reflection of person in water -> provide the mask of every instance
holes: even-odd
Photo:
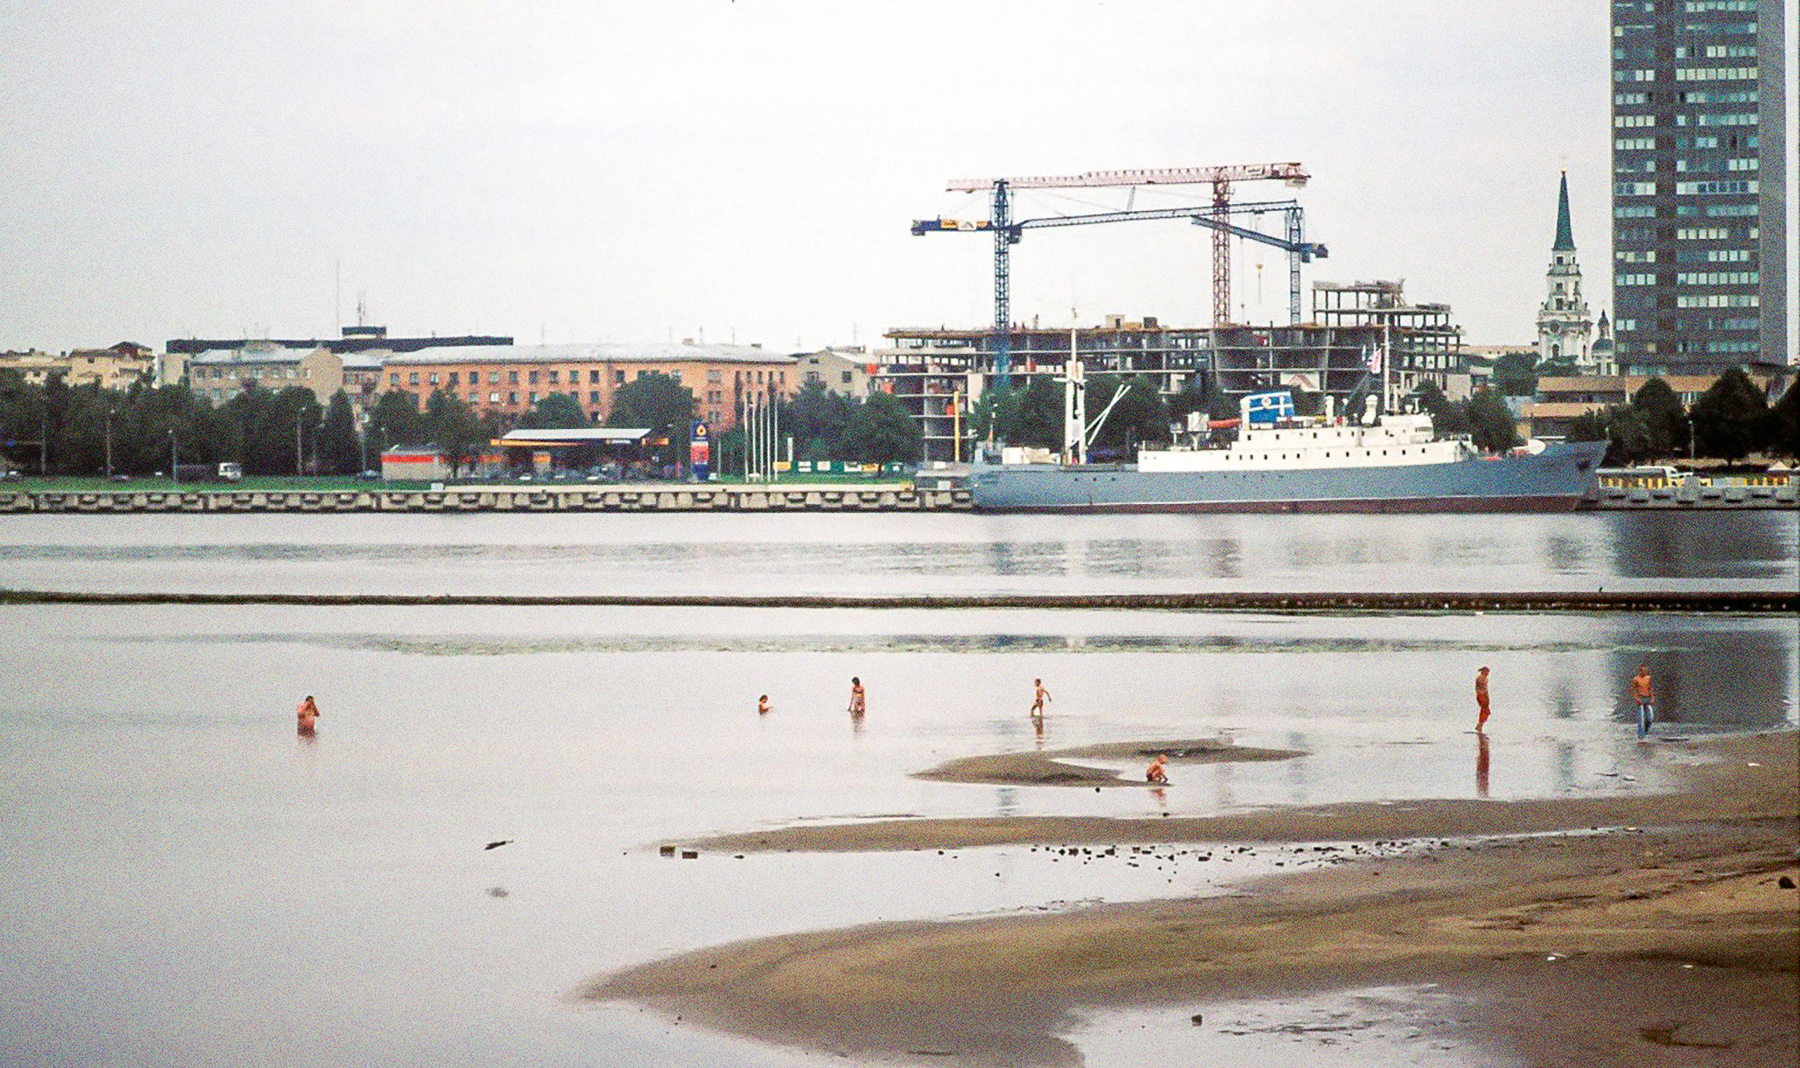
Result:
[[[859,717],[865,713],[865,692],[859,677],[853,677],[850,700],[849,711],[852,716]]]
[[[314,735],[316,719],[321,715],[312,695],[307,695],[303,701],[297,706],[297,730],[300,735]]]
[[[1483,733],[1478,731],[1478,747],[1475,784],[1478,797],[1485,798],[1489,796],[1490,751],[1488,737]]]

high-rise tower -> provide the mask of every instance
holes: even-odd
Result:
[[[1580,373],[1597,373],[1589,358],[1589,343],[1593,324],[1581,287],[1581,272],[1577,260],[1570,216],[1567,176],[1565,172],[1561,178],[1556,233],[1546,278],[1547,294],[1537,316],[1538,339],[1537,355],[1540,362],[1568,360]]]
[[[1789,363],[1786,242],[1785,107],[1786,67],[1783,0],[1612,0],[1614,324],[1618,361],[1624,373],[1710,373],[1752,361]]]

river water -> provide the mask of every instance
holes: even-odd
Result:
[[[1587,795],[1657,787],[1657,747],[1638,746],[1620,691],[1640,661],[1657,676],[1665,735],[1794,725],[1800,661],[1793,618],[1667,614],[1248,614],[1148,611],[9,605],[0,655],[0,803],[8,832],[0,881],[0,1064],[39,1065],[818,1065],[820,1057],[716,1036],[630,1006],[575,1004],[568,994],[595,974],[686,949],[791,930],[1207,893],[1293,857],[1278,849],[1172,870],[1067,865],[1025,847],[928,854],[661,858],[657,841],[804,821],[1003,814],[1185,815],[1332,800]],[[100,591],[810,594],[1178,592],[1196,590],[1793,589],[1795,514],[1627,515],[1000,519],[965,515],[13,517],[0,518],[0,588]],[[969,753],[1214,734],[1309,754],[1288,762],[1182,768],[1169,791],[1010,789],[919,781],[909,774]],[[1096,1068],[1138,1064],[1137,1017],[1099,1015],[1073,1035]],[[1211,1063],[1256,1064],[1272,1054],[1255,1036],[1207,1037]],[[1494,713],[1485,747],[1471,733],[1473,672],[1493,668]],[[311,692],[324,712],[316,738],[294,737],[292,705]],[[1481,1050],[1409,1052],[1410,1064],[1489,1064]],[[1040,737],[1026,714],[1035,676],[1054,694]],[[869,712],[859,724],[844,713],[852,674],[867,685]],[[1157,1035],[1165,1056],[1179,1056],[1188,1029]],[[1362,1056],[1376,1064],[1390,1053],[1368,1036]]]

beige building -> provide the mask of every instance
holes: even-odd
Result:
[[[381,390],[402,390],[415,394],[422,406],[433,391],[441,390],[464,400],[479,413],[496,413],[511,424],[553,392],[572,396],[593,423],[602,422],[612,410],[615,391],[651,371],[668,375],[695,395],[697,416],[721,432],[738,425],[743,404],[752,397],[791,396],[800,387],[795,357],[767,352],[756,346],[682,343],[676,344],[584,344],[465,346],[384,355]]]
[[[797,354],[798,385],[802,387],[811,382],[819,382],[827,392],[858,398],[866,397],[870,389],[870,376],[878,370],[864,346],[831,347],[812,353]]]
[[[251,386],[276,391],[295,386],[310,389],[322,404],[345,385],[343,359],[326,347],[303,349],[253,344],[240,349],[210,350],[186,357],[182,373],[194,394],[211,400],[216,408]]]
[[[75,387],[97,382],[103,389],[124,391],[146,374],[154,372],[155,355],[152,349],[130,342],[122,342],[105,349],[79,349],[60,356],[34,350],[0,353],[0,369],[16,370],[30,384],[43,386],[51,376],[61,374],[66,385]]]
[[[1559,439],[1565,436],[1575,419],[1588,412],[1609,406],[1626,404],[1653,376],[1639,375],[1539,377],[1535,397],[1518,405],[1522,432],[1538,438]],[[1685,408],[1690,407],[1718,380],[1718,375],[1660,375]],[[1766,398],[1773,399],[1784,386],[1787,376],[1752,367],[1747,373]]]

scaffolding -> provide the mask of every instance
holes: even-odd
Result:
[[[1354,397],[1371,390],[1371,368],[1381,356],[1389,370],[1393,396],[1405,396],[1428,379],[1447,391],[1449,375],[1468,372],[1459,328],[1451,322],[1448,304],[1407,305],[1400,282],[1314,284],[1314,321],[1295,325],[1188,327],[1166,326],[1150,315],[1137,320],[1110,314],[1100,326],[1076,327],[1074,343],[1085,374],[1149,379],[1166,398],[1195,389],[1232,407],[1245,394],[1279,388],[1330,396],[1341,412]],[[925,462],[951,462],[968,453],[957,449],[958,432],[968,433],[967,411],[995,380],[994,330],[938,328],[892,328],[885,335],[890,345],[874,353],[881,366],[871,378],[871,387],[891,394],[922,428]],[[1071,329],[1034,325],[1013,324],[1006,341],[1013,378],[1061,375],[1070,353]]]

